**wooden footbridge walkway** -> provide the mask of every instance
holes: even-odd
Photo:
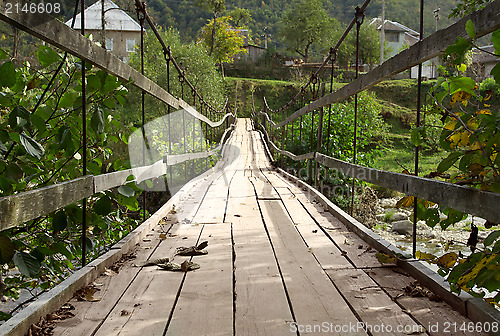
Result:
[[[402,252],[379,237],[334,205],[318,191],[299,179],[271,166],[271,160],[286,166],[287,160],[308,161],[309,176],[318,184],[322,169],[333,170],[351,178],[368,182],[498,223],[500,194],[421,177],[378,170],[356,164],[357,114],[357,94],[383,80],[419,65],[417,127],[420,113],[421,64],[439,55],[459,37],[467,37],[466,22],[471,19],[477,39],[500,28],[500,0],[496,0],[452,25],[429,36],[361,76],[336,91],[325,94],[325,87],[319,83],[319,72],[335,59],[337,50],[353,27],[359,32],[369,0],[356,9],[355,16],[318,70],[291,101],[273,111],[265,101],[265,111],[252,110],[252,119],[236,119],[237,109],[226,103],[212,106],[188,79],[159,33],[141,1],[135,0],[141,31],[141,63],[147,61],[144,54],[144,31],[146,23],[160,43],[165,57],[166,88],[145,76],[144,67],[138,71],[86,37],[47,13],[33,14],[8,10],[8,0],[0,0],[0,19],[63,52],[58,70],[53,73],[48,88],[53,84],[69,54],[139,89],[141,93],[141,139],[146,140],[147,131],[145,102],[151,99],[165,112],[162,121],[166,126],[160,158],[146,163],[146,145],[131,151],[142,152],[142,164],[132,169],[87,175],[87,124],[90,120],[85,103],[81,104],[81,157],[83,175],[22,191],[0,198],[0,232],[7,232],[34,220],[51,218],[55,212],[71,205],[82,210],[80,241],[87,241],[88,198],[92,201],[132,181],[144,184],[161,179],[174,191],[173,171],[188,181],[187,166],[206,168],[211,157],[221,152],[221,160],[212,168],[186,184],[157,212],[146,220],[146,205],[142,204],[145,222],[103,254],[87,264],[87,244],[82,244],[80,269],[0,326],[0,335],[40,334],[39,319],[50,320],[53,335],[348,335],[483,335],[499,335],[500,314],[480,298],[452,294],[445,280],[414,259],[394,258],[396,264],[382,266],[375,255],[380,249],[393,257]],[[322,144],[323,135],[333,136],[329,118],[327,128],[325,118],[333,113],[330,105],[352,97],[355,101],[352,162],[346,162],[332,156],[331,143]],[[144,262],[165,259],[181,266],[181,271],[165,270],[158,265],[144,266]],[[311,143],[299,153],[291,153],[290,134],[301,142],[308,135]],[[180,256],[178,248],[199,246],[209,243],[197,256]],[[300,97],[310,88],[314,101],[293,111]],[[178,78],[181,98],[174,96],[170,87],[172,78]],[[170,138],[171,123],[181,136],[176,140]],[[172,122],[173,112],[181,112],[182,122]],[[81,21],[84,28],[85,1],[81,0]],[[86,83],[86,66],[80,66],[82,83]],[[303,117],[309,118],[310,132],[306,135]],[[66,312],[73,317],[61,321],[57,316]],[[413,242],[415,251],[417,228],[414,219]],[[418,146],[415,151],[415,172],[418,172]],[[9,153],[20,144],[11,141]],[[28,0],[19,0],[20,4],[33,4]],[[182,145],[173,151],[175,141]]]
[[[442,332],[446,322],[459,324],[470,322],[443,302],[431,302],[428,297],[412,297],[405,294],[404,287],[412,284],[415,280],[397,267],[382,267],[375,257],[374,250],[298,187],[271,169],[260,134],[253,129],[249,119],[240,119],[224,150],[223,166],[179,191],[179,202],[162,209],[167,214],[133,250],[132,256],[115,272],[107,271],[93,282],[95,302],[71,300],[75,316],[56,325],[55,335],[309,335],[325,333],[333,335],[426,335],[430,325],[439,325]],[[145,260],[167,257],[177,263],[190,259],[200,265],[199,269],[185,273],[165,271],[156,266],[146,267],[133,266]],[[204,241],[208,241],[207,254],[191,257],[174,256],[177,247],[197,245]],[[431,335],[460,335],[464,333],[440,333]]]

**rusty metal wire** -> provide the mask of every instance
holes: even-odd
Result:
[[[355,67],[356,71],[355,75],[355,79],[357,79],[359,75],[359,42],[360,28],[364,21],[364,13],[356,6],[356,12],[355,16],[356,20],[356,50],[355,55],[356,63]],[[356,94],[354,98],[354,123],[353,146],[353,164],[356,164],[357,156],[357,136],[358,104],[358,95]],[[351,190],[351,199],[350,214],[353,215],[354,209],[354,202],[355,186],[356,178],[353,177],[352,181]]]
[[[289,107],[296,102],[299,97],[304,93],[311,84],[313,84],[314,79],[319,77],[319,75],[323,69],[331,60],[336,58],[337,52],[340,47],[358,20],[357,13],[359,12],[364,14],[365,11],[371,0],[366,0],[361,7],[356,7],[356,14],[334,47],[331,48],[328,56],[324,59],[322,63],[315,73],[312,74],[308,82],[302,86],[298,93],[288,102],[279,108],[275,110],[271,109],[265,101],[266,109],[271,112],[277,113]],[[333,62],[332,65],[333,68]]]
[[[178,64],[172,54],[171,47],[167,46],[165,42],[159,33],[154,22],[147,12],[145,2],[141,2],[140,0],[135,0],[137,10],[142,12],[151,29],[155,35],[161,46],[163,50],[166,59],[170,59],[174,67],[185,82],[198,98],[201,103],[205,105],[211,110],[219,114],[225,112],[225,108],[228,103],[227,99],[223,107],[219,110],[214,107],[204,99],[202,95],[198,91],[194,85],[189,81],[181,67]]]

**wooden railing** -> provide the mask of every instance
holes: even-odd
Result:
[[[220,127],[226,120],[226,128],[216,148],[207,151],[166,156],[161,160],[151,165],[95,176],[90,175],[49,186],[0,198],[0,231],[21,225],[26,222],[51,213],[68,205],[96,194],[125,184],[134,181],[140,182],[148,179],[155,178],[165,175],[169,166],[190,160],[205,158],[216,154],[220,151],[230,132],[234,128],[235,112],[229,112],[228,100],[222,110],[218,111],[203,100],[203,105],[212,111],[221,113],[227,112],[217,121],[212,121],[206,116],[198,112],[196,108],[180,98],[176,97],[130,66],[63,23],[48,14],[39,13],[33,14],[6,10],[8,1],[0,0],[0,19],[36,37],[117,77],[124,81],[129,82],[146,93],[175,109],[182,109],[198,120],[213,128]],[[195,91],[195,95],[201,97],[192,84],[184,77],[183,80]],[[25,0],[20,0],[20,7],[25,3],[31,3]]]
[[[317,99],[278,122],[272,120],[269,111],[254,111],[254,118],[263,133],[271,152],[298,161],[314,159],[316,163],[338,171],[345,175],[443,205],[467,213],[482,217],[494,223],[500,223],[500,212],[497,207],[500,202],[500,194],[426,178],[374,169],[343,161],[318,152],[321,144],[318,144],[318,149],[305,154],[297,155],[277,146],[272,142],[272,137],[278,137],[277,130],[283,131],[284,127],[305,115],[319,110],[320,119],[324,113],[323,107],[333,103],[339,102],[357,94],[371,87],[377,83],[443,53],[447,46],[453,43],[457,37],[467,38],[465,28],[466,22],[471,19],[475,28],[477,38],[484,36],[500,28],[500,1],[497,0],[484,8],[471,14],[445,29],[440,30],[393,57],[374,69],[336,91]],[[314,136],[318,136],[318,141],[321,141],[322,122],[320,128]]]

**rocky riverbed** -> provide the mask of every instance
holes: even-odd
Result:
[[[486,229],[484,226],[485,220],[478,217],[469,216],[467,218],[451,226],[446,230],[442,230],[438,224],[432,229],[422,221],[417,222],[417,249],[421,251],[441,255],[445,253],[444,248],[448,242],[451,242],[448,251],[461,251],[466,254],[470,249],[466,244],[471,232],[471,224],[474,223],[479,229],[478,237],[480,241],[484,240],[493,229]],[[374,231],[404,251],[411,252],[412,240],[411,238],[413,225],[413,213],[410,208],[397,208],[396,204],[399,198],[383,198],[378,200],[374,210],[376,220],[371,226]],[[447,218],[443,214],[441,218]]]

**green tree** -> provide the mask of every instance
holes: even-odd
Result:
[[[294,4],[291,10],[287,11],[280,22],[279,29],[279,35],[283,37],[286,41],[288,50],[297,53],[304,58],[304,62],[308,62],[310,51],[313,46],[320,48],[326,46],[330,41],[336,30],[339,25],[335,19],[329,17],[320,0],[297,0]]]
[[[188,79],[197,89],[207,102],[216,108],[221,108],[224,101],[224,85],[221,77],[216,68],[212,58],[207,55],[206,49],[203,45],[194,43],[182,43],[180,34],[175,28],[170,28],[165,30],[161,29],[159,31],[166,45],[170,46],[172,51],[173,56],[181,67],[185,70],[185,74]],[[164,57],[162,47],[154,34],[146,34],[144,44],[146,46],[145,53],[145,75],[159,85],[166,89],[167,87],[167,64]],[[170,68],[170,91],[174,96],[181,97],[181,83],[177,80],[178,74],[172,65]],[[129,63],[136,69],[140,69],[140,54],[136,53]],[[162,113],[163,109],[152,109],[152,112],[148,114],[152,119],[161,115],[154,113]],[[127,122],[137,122],[137,114],[125,115]],[[130,100],[139,104],[140,98]],[[140,107],[136,106],[135,111]]]
[[[214,49],[217,27],[217,19],[220,13],[222,13],[225,9],[225,0],[198,0],[198,5],[205,9],[213,14],[213,23],[211,27],[211,39],[209,55],[212,55]]]
[[[82,99],[87,101],[87,170],[89,174],[96,175],[113,170],[128,168],[127,161],[114,156],[112,148],[121,144],[126,137],[121,120],[122,107],[128,103],[128,90],[118,79],[87,63],[86,96],[82,96],[81,62],[72,56],[64,55],[45,45],[40,45],[35,54],[18,55],[35,61],[21,63],[12,57],[13,51],[0,49],[0,159],[0,197],[8,196],[77,178],[82,176]],[[0,295],[18,299],[20,289],[47,290],[68,276],[75,267],[79,267],[82,254],[81,236],[82,212],[81,203],[77,202],[46,215],[0,232]],[[88,223],[86,245],[89,259],[95,258],[130,231],[134,229],[137,223],[127,212],[139,210],[136,195],[137,187],[132,183],[112,191],[104,191],[89,197],[87,203]],[[10,314],[0,313],[0,320],[9,318]]]
[[[366,63],[372,66],[378,62],[380,55],[380,42],[379,33],[374,25],[363,24],[360,29],[359,44],[359,56],[361,64]],[[348,66],[351,63],[355,62],[356,30],[355,27],[350,33],[345,41],[341,46],[337,54],[337,61],[339,64]]]
[[[248,22],[252,19],[252,17],[249,10],[247,9],[235,7],[235,8],[227,13],[227,16],[231,17],[231,21],[234,27],[245,27]]]
[[[218,28],[216,31],[215,39],[213,39],[211,35],[215,25],[215,20],[211,20],[201,29],[199,41],[203,43],[212,51],[211,53],[220,65],[223,74],[223,62],[232,62],[235,54],[247,52],[243,47],[244,41],[243,37],[231,26],[229,22],[231,18],[226,16],[220,18],[217,24]]]

